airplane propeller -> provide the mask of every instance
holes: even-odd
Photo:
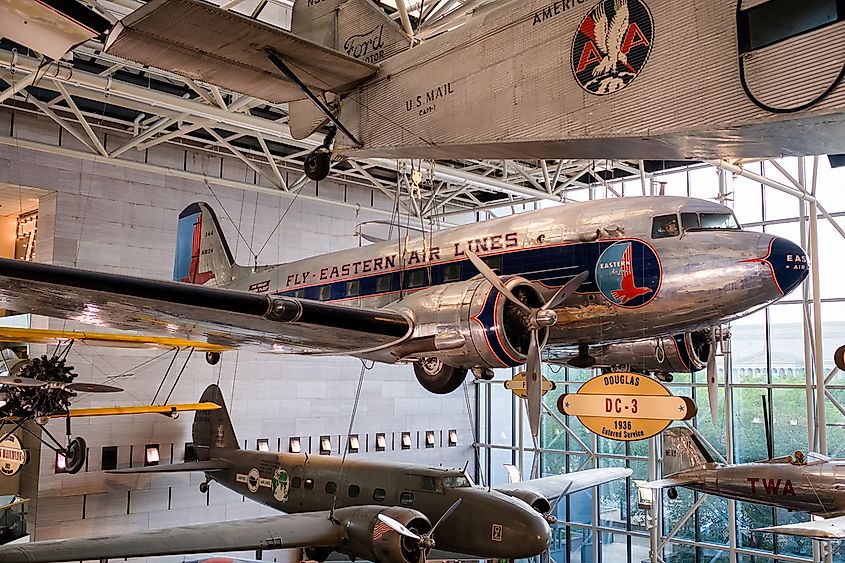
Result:
[[[88,393],[119,392],[124,390],[117,387],[107,385],[91,383],[69,383],[50,381],[42,381],[37,379],[25,377],[7,376],[0,376],[0,385],[16,387],[46,388],[51,389],[64,389],[72,391]]]
[[[412,531],[396,520],[383,514],[378,514],[378,519],[382,522],[401,535],[409,538],[415,540],[420,548],[420,563],[424,563],[428,554],[435,546],[434,533],[438,526],[450,516],[458,507],[461,503],[462,499],[458,498],[437,521],[427,533],[420,535]]]
[[[540,329],[552,326],[557,322],[557,315],[553,309],[571,297],[575,291],[588,277],[588,272],[582,272],[571,279],[556,292],[548,301],[538,308],[532,308],[516,297],[505,285],[497,274],[480,258],[473,252],[465,250],[470,261],[487,281],[511,302],[524,312],[527,318],[527,326],[529,330],[529,343],[526,360],[526,387],[529,424],[532,436],[536,438],[539,433],[539,426],[542,404],[541,348],[539,340],[539,333]]]
[[[721,346],[723,354],[725,346],[724,341],[730,336],[727,330],[719,326],[715,326],[710,329],[708,337],[709,347],[706,370],[708,395],[711,419],[712,423],[716,426],[718,419],[718,380],[716,358],[716,352],[717,346]]]

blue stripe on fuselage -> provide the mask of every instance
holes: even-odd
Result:
[[[511,250],[483,255],[485,261],[501,259],[501,264],[491,265],[503,276],[515,275],[550,286],[560,286],[576,275],[586,270],[590,274],[578,290],[579,294],[600,293],[595,280],[595,268],[601,253],[610,246],[619,242],[636,241],[641,239],[608,239],[608,240]],[[468,280],[478,275],[478,270],[465,258],[450,261],[406,268],[402,271],[379,273],[357,278],[350,276],[341,280],[311,285],[290,290],[277,291],[276,294],[316,300],[331,301],[354,298],[364,298],[406,290],[419,290],[429,286]],[[660,279],[662,274],[660,263],[653,260],[643,260],[634,264],[634,274],[637,284],[643,285],[646,280]],[[347,293],[347,283],[358,282],[358,293]],[[320,295],[328,285],[330,295]]]

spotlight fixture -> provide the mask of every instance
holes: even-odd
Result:
[[[384,433],[376,433],[376,451],[385,451],[386,447],[386,437]]]
[[[401,449],[405,450],[411,448],[411,436],[410,432],[402,432],[401,437]]]
[[[329,436],[324,435],[320,437],[320,455],[328,455],[332,453],[332,449],[331,440]]]
[[[257,442],[257,450],[263,452],[268,452],[270,451],[269,444],[269,439],[264,438],[262,439],[258,439]]]
[[[425,438],[425,448],[435,448],[435,433],[432,429],[428,431],[426,431]]]
[[[145,447],[145,459],[144,466],[153,466],[159,464],[160,459],[159,444],[147,444]]]
[[[301,442],[301,437],[290,437],[289,440],[289,447],[288,449],[290,453],[302,453]]]
[[[357,434],[349,435],[348,442],[348,453],[358,453],[360,445],[359,438]]]
[[[455,429],[450,429],[448,432],[448,445],[449,447],[453,447],[457,445],[457,430]]]

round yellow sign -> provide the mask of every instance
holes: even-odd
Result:
[[[584,383],[576,393],[563,395],[558,400],[558,408],[563,414],[575,416],[590,430],[600,436],[614,440],[629,441],[649,438],[661,432],[674,420],[689,420],[696,415],[696,405],[689,397],[673,397],[668,389],[655,379],[644,375],[632,373],[608,373],[594,378]]]

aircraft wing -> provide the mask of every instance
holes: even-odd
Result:
[[[375,75],[378,67],[304,39],[281,29],[199,0],[152,0],[126,17],[110,32],[106,45],[106,52],[120,57],[275,103],[287,102],[307,97],[296,85],[286,79],[267,57],[267,51],[272,48],[310,89],[320,92],[346,93],[365,80]]]
[[[599,468],[530,480],[493,487],[498,491],[507,493],[517,491],[529,492],[542,496],[548,500],[552,501],[564,494],[570,494],[619,479],[627,478],[634,472],[629,468]]]
[[[123,534],[94,538],[67,539],[6,545],[0,546],[0,561],[7,563],[27,563],[117,559],[129,557],[146,557],[214,552],[247,551],[315,546],[339,547],[347,536],[341,524],[330,522],[327,511],[288,515],[284,514],[226,522],[208,523],[169,528],[155,531]]]
[[[774,533],[808,537],[820,539],[841,539],[845,538],[845,516],[838,517],[820,520],[755,529],[754,531]]]
[[[689,474],[688,476],[671,477],[648,482],[644,481],[634,481],[635,485],[640,488],[653,489],[659,489],[673,487],[683,486],[699,482],[701,480]]]
[[[118,275],[9,259],[0,259],[0,308],[72,320],[104,327],[176,335],[186,335],[226,346],[250,345],[260,347],[272,347],[272,351],[298,353],[325,353],[348,354],[387,346],[403,341],[413,330],[412,321],[400,313],[386,310],[363,309],[329,303]]]
[[[163,473],[198,472],[219,471],[229,469],[232,465],[224,460],[208,460],[206,461],[199,461],[160,465],[135,467],[121,469],[107,470],[106,473],[113,474],[130,474]]]
[[[72,417],[87,417],[121,415],[154,414],[173,415],[178,412],[216,410],[221,408],[218,404],[210,403],[194,403],[153,405],[123,406],[69,409],[69,415]],[[49,418],[64,418],[64,415],[53,415]]]
[[[211,343],[174,337],[136,335],[121,333],[112,333],[85,331],[0,327],[0,342],[53,343],[72,340],[79,341],[91,345],[126,348],[192,348],[204,352],[224,352],[232,349],[229,347]]]

